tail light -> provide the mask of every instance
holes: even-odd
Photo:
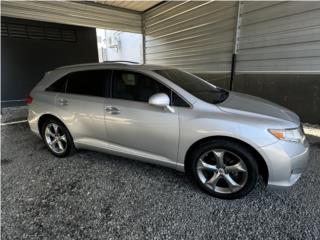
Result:
[[[32,102],[33,98],[29,95],[26,99],[26,101],[25,99],[26,104],[30,105]]]

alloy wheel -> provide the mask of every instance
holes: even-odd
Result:
[[[233,152],[223,149],[211,149],[213,150],[207,151],[200,156],[197,161],[197,174],[200,180],[205,187],[212,191],[223,194],[229,194],[234,193],[240,191],[244,187],[247,182],[248,178],[248,172],[247,167],[242,158]]]
[[[65,134],[62,130],[60,126],[54,123],[51,123],[47,125],[45,129],[45,140],[49,147],[54,153],[61,154],[65,152],[67,148],[67,139]]]

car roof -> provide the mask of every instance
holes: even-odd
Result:
[[[127,69],[151,70],[169,69],[168,68],[170,67],[161,65],[141,64],[132,62],[124,61],[118,61],[120,62],[114,61],[109,61],[111,62],[92,63],[88,63],[72,65],[65,66],[54,69],[57,70],[67,70],[65,71],[72,70],[82,70],[96,68],[102,68],[104,69],[124,67]]]

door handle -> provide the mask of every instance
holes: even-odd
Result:
[[[58,104],[62,106],[64,106],[68,105],[68,101],[64,99],[60,98],[58,101]]]
[[[108,111],[108,113],[113,115],[120,114],[120,110],[117,108],[113,106],[107,106],[105,109],[107,113]]]

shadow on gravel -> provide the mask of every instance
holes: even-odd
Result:
[[[10,163],[14,160],[7,158],[1,158],[1,165],[11,164]]]

